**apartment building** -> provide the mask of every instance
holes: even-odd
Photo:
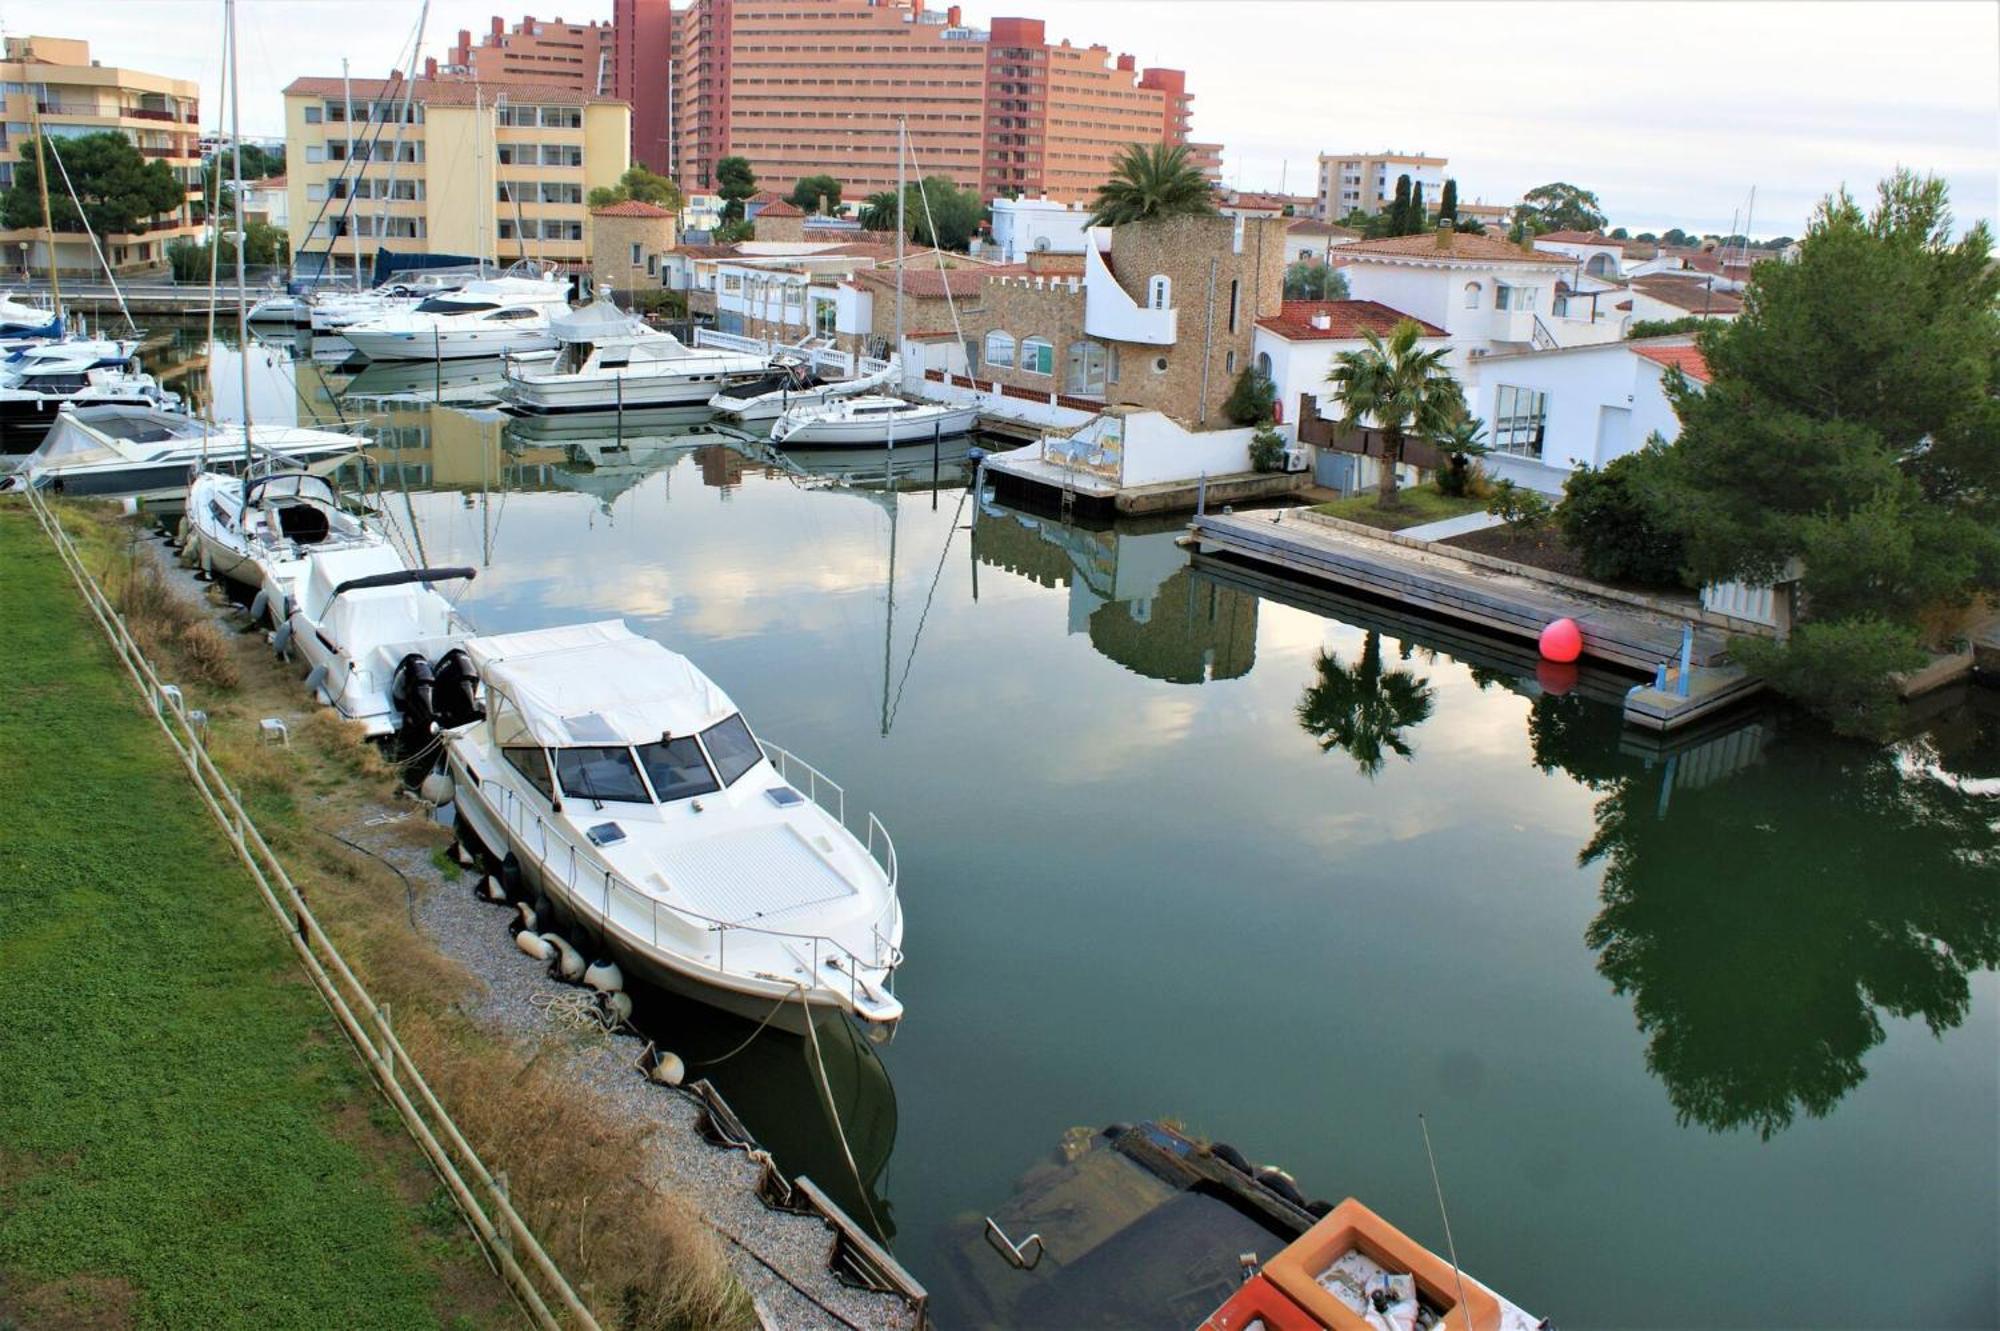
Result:
[[[1138,68],[1134,59],[1102,47],[1050,41],[1042,20],[999,18],[989,31],[969,26],[956,6],[940,12],[921,8],[921,0],[696,0],[677,16],[672,119],[677,179],[688,189],[707,189],[723,156],[744,156],[764,183],[782,190],[801,177],[824,172],[840,178],[850,199],[893,186],[897,175],[897,122],[906,116],[915,175],[943,175],[987,198],[1012,191],[1067,201],[1086,199],[1105,178],[1117,153],[1129,143],[1188,142],[1192,101],[1181,70]]]
[[[489,30],[475,43],[469,29],[460,29],[439,73],[447,77],[475,79],[488,85],[521,84],[566,87],[579,93],[596,94],[610,91],[614,26],[594,21],[584,24],[537,20],[530,15],[510,29],[501,17],[492,17]]]
[[[525,257],[579,265],[590,256],[590,219],[584,202],[592,188],[613,185],[630,164],[630,108],[623,102],[552,85],[510,84],[496,89],[468,80],[418,80],[413,86],[389,79],[299,78],[286,88],[289,235],[295,256],[332,251],[370,263],[375,252],[460,254],[508,260]]]
[[[200,237],[191,208],[201,189],[198,83],[94,63],[85,41],[40,36],[6,37],[0,79],[4,86],[5,118],[0,133],[0,188],[11,187],[22,143],[33,136],[33,121],[39,113],[43,132],[61,153],[60,140],[109,131],[125,135],[146,159],[166,162],[184,186],[188,199],[177,209],[149,220],[139,232],[101,237],[107,261],[120,270],[163,264],[171,242]],[[0,261],[38,272],[48,268],[50,236],[37,227],[0,230]],[[64,232],[53,238],[57,266],[64,271],[91,271],[98,267],[88,236]]]
[[[676,15],[669,0],[613,0],[611,85],[597,88],[632,106],[632,159],[659,174],[672,176],[675,171],[674,82],[676,67]]]
[[[1414,184],[1421,184],[1427,204],[1435,207],[1442,191],[1447,158],[1384,152],[1376,153],[1321,154],[1318,158],[1318,204],[1321,220],[1338,221],[1358,209],[1372,216],[1394,201],[1399,176],[1408,174]]]

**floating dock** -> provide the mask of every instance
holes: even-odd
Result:
[[[1300,490],[1310,479],[1306,473],[1254,472],[1127,486],[1078,468],[1065,467],[1037,458],[1017,458],[1004,454],[988,456],[984,472],[999,498],[1010,503],[1024,498],[1060,505],[1063,510],[1098,516],[1192,513],[1204,506],[1284,499]]]

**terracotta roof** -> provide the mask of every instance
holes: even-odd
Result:
[[[680,244],[666,252],[698,259],[707,259],[735,257],[739,254],[739,249],[736,245],[696,244]]]
[[[761,206],[756,216],[763,218],[805,217],[804,211],[784,198]]]
[[[948,289],[953,299],[965,299],[980,295],[987,277],[1026,274],[1031,270],[1024,264],[990,267],[949,268],[941,272],[935,269],[904,271],[903,290],[906,296],[915,299],[943,299]],[[898,274],[893,267],[863,270],[855,274],[856,279],[875,287],[894,291]]]
[[[494,106],[502,95],[512,105],[582,105],[620,102],[620,99],[591,95],[558,85],[518,84],[510,82],[495,88],[471,81],[451,80],[415,80],[414,100],[426,105]],[[346,95],[346,83],[339,77],[300,77],[284,88],[285,96],[340,98]],[[401,79],[354,79],[350,88],[354,97],[370,99],[404,96],[412,84]]]
[[[1439,246],[1437,233],[1425,232],[1419,234],[1359,241],[1340,247],[1334,257],[1337,264],[1368,256],[1462,263],[1484,263],[1507,262],[1569,266],[1575,261],[1568,256],[1525,250],[1506,241],[1488,236],[1456,232],[1444,233],[1447,244]]]
[[[670,218],[675,215],[672,211],[647,202],[635,200],[625,200],[607,206],[590,210],[594,216],[626,217],[637,218]]]
[[[1631,348],[1640,356],[1663,366],[1680,369],[1688,378],[1704,383],[1710,382],[1710,373],[1700,349],[1690,344],[1658,344],[1638,343]]]
[[[771,189],[762,189],[748,199],[745,203],[752,204],[767,205],[778,201],[783,197]]]
[[[1279,315],[1259,318],[1258,326],[1288,340],[1359,339],[1364,331],[1372,331],[1385,336],[1406,319],[1418,323],[1425,337],[1446,337],[1444,330],[1379,302],[1366,300],[1304,301],[1283,301]],[[1326,315],[1328,327],[1314,327],[1313,318]]]
[[[1631,284],[1633,289],[1656,300],[1690,312],[1722,315],[1739,313],[1742,307],[1741,299],[1733,292],[1711,289],[1707,279],[1689,274],[1657,273],[1634,277]]]

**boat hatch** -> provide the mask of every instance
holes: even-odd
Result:
[[[781,808],[793,807],[804,802],[804,796],[789,786],[780,786],[767,789],[765,794],[772,804]]]
[[[600,847],[616,844],[626,839],[626,834],[620,825],[614,821],[608,821],[588,828],[586,834],[593,844]]]
[[[683,904],[700,915],[732,924],[766,924],[856,895],[856,889],[827,862],[827,856],[788,825],[760,827],[652,847],[652,852]]]

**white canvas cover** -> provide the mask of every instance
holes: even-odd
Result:
[[[528,732],[541,743],[555,747],[656,742],[665,734],[688,736],[736,712],[728,696],[686,658],[630,630],[621,619],[470,639],[466,645],[481,677],[518,706]]]
[[[636,317],[627,313],[608,300],[601,298],[590,304],[550,318],[550,334],[563,342],[591,343],[665,335],[656,333]]]
[[[308,560],[301,603],[309,616],[317,619],[327,614],[334,589],[345,581],[403,570],[405,565],[399,554],[387,543],[328,551],[311,555]]]

